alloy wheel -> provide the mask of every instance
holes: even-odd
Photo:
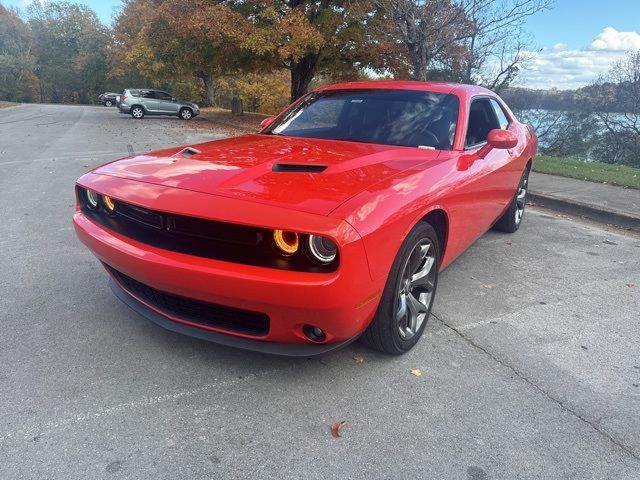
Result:
[[[424,238],[416,244],[407,259],[400,279],[397,296],[396,320],[400,337],[405,340],[413,338],[427,319],[435,287],[436,265],[436,259],[434,249],[429,239]]]
[[[528,174],[522,180],[518,188],[516,198],[515,221],[518,225],[521,221],[524,213],[526,201],[528,182]]]
[[[141,108],[134,108],[133,113],[132,113],[135,118],[142,118],[143,114],[143,112]]]
[[[190,119],[192,115],[190,110],[186,109],[184,109],[181,114],[182,118],[186,120]]]

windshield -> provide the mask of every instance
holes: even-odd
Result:
[[[312,93],[268,127],[264,133],[276,135],[350,141],[401,146],[429,148],[448,150],[452,148],[458,113],[458,98],[454,95],[422,91],[402,90],[377,90],[342,90]]]

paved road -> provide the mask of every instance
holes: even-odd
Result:
[[[489,232],[442,275],[434,313],[423,339],[413,351],[400,358],[384,357],[357,344],[324,358],[291,360],[235,351],[167,332],[134,314],[110,293],[102,267],[76,239],[71,226],[74,180],[92,166],[127,153],[127,144],[135,151],[213,138],[212,132],[194,130],[171,118],[135,121],[102,107],[23,106],[0,111],[0,456],[0,478],[96,479],[101,478],[321,479],[338,478],[369,479],[450,478],[468,480],[555,478],[596,479],[638,479],[640,470],[640,240],[539,211],[529,210],[521,231],[511,236]],[[331,438],[329,424],[347,419],[343,439]],[[422,377],[409,375],[417,367]]]

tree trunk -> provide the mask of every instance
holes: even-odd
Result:
[[[214,76],[206,73],[201,70],[195,74],[203,81],[204,89],[203,106],[214,106],[215,101],[216,85]]]
[[[409,55],[412,68],[411,80],[420,81],[427,81],[429,76],[429,61],[426,48],[422,43],[416,43],[409,46]]]
[[[292,63],[290,68],[291,74],[291,102],[293,102],[308,92],[310,84],[314,76],[318,59],[318,54],[310,54]]]

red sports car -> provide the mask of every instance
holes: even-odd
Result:
[[[405,353],[417,343],[425,327],[434,299],[439,273],[490,227],[510,233],[519,229],[525,207],[528,176],[538,144],[532,129],[519,122],[497,94],[479,87],[450,84],[378,81],[324,86],[301,98],[277,117],[266,119],[259,133],[147,153],[100,166],[77,180],[74,222],[78,236],[100,260],[110,275],[114,294],[140,314],[173,331],[240,348],[287,355],[306,356],[327,352],[359,338],[370,347],[392,354]]]

